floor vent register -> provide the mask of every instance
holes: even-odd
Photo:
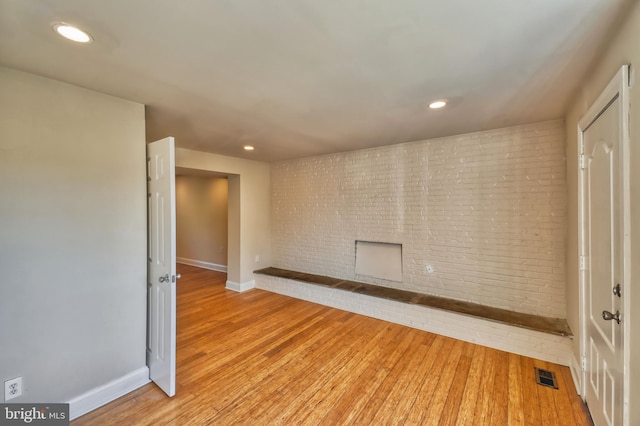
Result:
[[[536,382],[540,385],[553,388],[558,390],[558,387],[555,375],[556,374],[551,371],[538,368],[534,368],[536,378]]]

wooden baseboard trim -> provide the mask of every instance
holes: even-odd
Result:
[[[582,371],[581,364],[576,357],[574,353],[572,353],[571,358],[571,363],[569,366],[572,378],[578,395],[584,396],[582,390],[582,384],[581,386],[582,378]]]

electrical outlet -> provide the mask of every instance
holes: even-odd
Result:
[[[434,269],[432,265],[427,265],[426,268],[427,273],[431,274],[432,273],[434,272]]]
[[[18,377],[4,382],[5,388],[5,402],[18,397],[22,396],[23,392],[23,388],[22,377]]]

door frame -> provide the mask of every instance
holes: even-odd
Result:
[[[630,143],[629,126],[629,83],[630,65],[623,65],[580,120],[578,124],[578,218],[579,230],[578,234],[579,268],[579,297],[580,347],[582,364],[580,393],[585,400],[587,383],[585,362],[587,355],[587,306],[585,282],[586,273],[583,260],[586,252],[586,238],[585,221],[586,213],[584,208],[585,172],[583,167],[584,149],[584,133],[588,128],[615,99],[620,98],[620,150],[622,198],[623,258],[623,314],[622,318],[623,332],[623,424],[628,426],[629,416],[629,404],[630,322],[625,318],[631,313],[630,300],[630,282],[631,272],[630,239],[630,171],[629,148]]]

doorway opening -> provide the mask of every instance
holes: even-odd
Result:
[[[200,171],[180,168],[176,168],[176,259],[178,263],[199,267],[226,273],[228,262],[228,233],[229,224],[228,215],[229,211],[228,194],[229,189],[228,175],[214,172]]]

